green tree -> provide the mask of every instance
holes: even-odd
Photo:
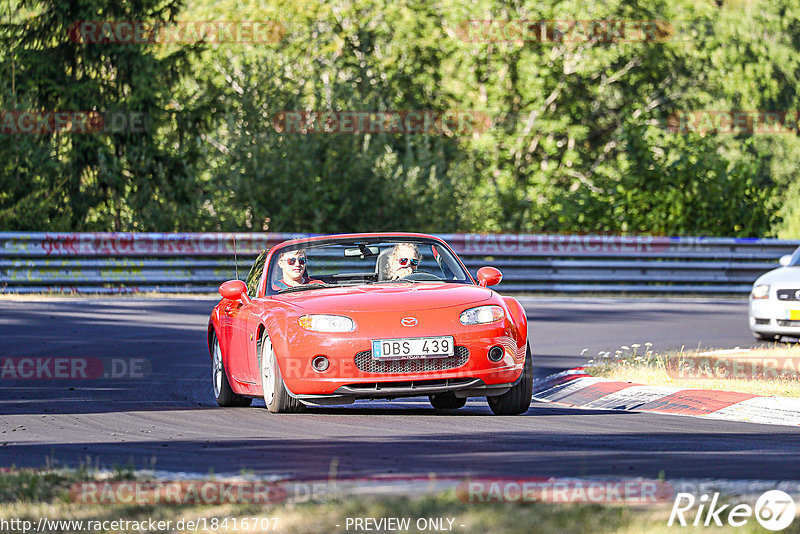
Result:
[[[121,2],[60,2],[53,0],[23,0],[17,5],[27,16],[3,26],[0,41],[14,61],[4,60],[0,66],[0,101],[3,109],[44,113],[52,111],[96,111],[116,114],[118,128],[97,133],[5,134],[6,142],[0,143],[0,190],[0,225],[7,229],[112,230],[193,228],[197,221],[202,196],[192,166],[201,153],[199,140],[206,118],[201,105],[174,100],[177,85],[190,68],[190,49],[184,46],[160,58],[155,54],[155,44],[97,43],[70,38],[70,30],[78,21],[171,21],[178,15],[182,3],[151,0],[129,4]],[[143,131],[134,131],[119,122],[121,116],[143,115],[147,122]]]
[[[233,229],[327,232],[373,230],[648,233],[756,236],[798,235],[800,139],[796,134],[766,135],[673,132],[667,126],[675,112],[699,110],[797,110],[800,66],[800,7],[795,0],[721,2],[712,0],[548,0],[335,1],[285,0],[200,0],[183,9],[179,3],[147,1],[133,5],[59,4],[53,0],[23,0],[0,33],[0,101],[5,109],[127,109],[149,113],[152,123],[145,134],[16,136],[0,144],[0,224],[3,228],[204,230]],[[274,43],[210,44],[201,48],[79,44],[66,40],[66,30],[76,19],[172,20],[179,16],[184,20],[271,20],[283,23],[286,33]],[[493,116],[496,124],[487,132],[470,136],[381,133],[360,134],[284,133],[274,126],[275,114],[284,111],[476,110]],[[660,21],[654,39],[595,40],[553,38],[518,42],[494,28],[480,43],[464,39],[464,22],[472,20],[526,21],[550,20]]]
[[[212,78],[224,77],[226,86],[219,98],[220,120],[213,143],[218,149],[211,171],[211,181],[219,186],[217,199],[213,203],[221,229],[233,227],[261,230],[267,217],[269,230],[327,232],[412,229],[436,231],[458,230],[468,216],[457,208],[463,191],[450,172],[451,165],[461,159],[461,139],[449,136],[394,133],[299,133],[279,131],[273,119],[282,111],[386,111],[447,110],[454,100],[442,89],[442,63],[448,54],[441,14],[420,0],[381,5],[363,1],[342,2],[334,6],[288,2],[282,4],[284,16],[292,22],[279,46],[247,51],[249,56],[228,61],[229,53],[208,59]]]

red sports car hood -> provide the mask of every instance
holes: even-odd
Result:
[[[414,311],[478,303],[490,299],[493,294],[492,290],[473,285],[449,283],[393,283],[350,287],[317,289],[279,295],[275,298],[307,310],[319,313],[351,312]]]

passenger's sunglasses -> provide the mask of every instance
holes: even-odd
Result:
[[[296,261],[301,266],[306,264],[307,262],[307,258],[303,257],[295,258],[297,257],[291,257],[286,260],[287,264],[291,266],[295,265]]]
[[[398,261],[401,266],[405,266],[409,264],[410,262],[410,265],[415,267],[419,265],[420,261],[418,258],[399,258]]]

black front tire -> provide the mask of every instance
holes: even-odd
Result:
[[[454,410],[465,406],[468,398],[461,398],[457,397],[452,393],[446,393],[442,394],[429,396],[429,400],[434,409],[441,410]]]
[[[260,371],[265,404],[268,410],[273,413],[295,413],[304,411],[305,405],[289,394],[282,379],[280,368],[270,340],[265,331],[261,344]]]
[[[228,380],[227,373],[218,340],[217,341],[216,334],[213,338],[212,349],[212,390],[218,405],[224,407],[242,407],[249,406],[252,402],[252,398],[243,396],[235,393],[232,389]]]
[[[533,381],[532,354],[528,345],[522,375],[520,381],[507,392],[501,395],[487,397],[488,404],[492,411],[496,415],[516,415],[524,413],[528,410],[532,401]]]
[[[779,336],[772,334],[763,334],[758,332],[752,331],[752,335],[756,340],[770,342],[779,340]]]

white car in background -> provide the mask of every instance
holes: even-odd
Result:
[[[756,339],[768,341],[779,339],[783,336],[788,336],[800,338],[800,247],[791,255],[786,255],[780,258],[781,267],[768,272],[758,278],[754,283],[749,300],[749,322],[751,331]]]

